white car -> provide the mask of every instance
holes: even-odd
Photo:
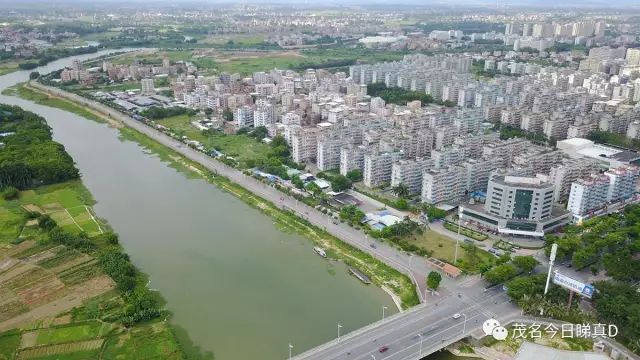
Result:
[[[453,318],[454,319],[459,319],[462,315],[460,313],[456,313],[452,316]]]

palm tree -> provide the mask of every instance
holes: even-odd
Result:
[[[391,192],[398,197],[404,199],[408,198],[410,194],[409,188],[405,185],[401,183],[391,188]]]

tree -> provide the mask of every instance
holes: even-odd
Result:
[[[485,273],[484,277],[489,283],[494,284],[502,283],[516,276],[518,271],[514,265],[508,263],[506,264],[498,265]]]
[[[527,296],[531,297],[532,296],[543,293],[546,281],[546,274],[537,274],[529,276],[519,276],[509,281],[506,285],[508,289],[508,295],[519,304],[521,300]]]
[[[511,260],[511,258],[510,254],[506,253],[502,255],[496,260],[496,263],[497,265],[501,265],[507,263]]]
[[[261,140],[265,138],[267,136],[268,132],[267,128],[264,126],[258,126],[251,132],[251,136],[257,138],[255,139]]]
[[[446,211],[441,209],[439,209],[434,206],[430,204],[424,204],[423,206],[423,210],[427,217],[430,222],[431,222],[437,219],[442,219],[446,217]]]
[[[533,256],[515,256],[512,261],[514,265],[524,272],[527,273],[531,272],[539,263]]]
[[[346,176],[350,181],[354,182],[358,182],[362,180],[363,176],[362,171],[359,169],[354,169],[347,172]]]
[[[303,189],[304,188],[304,184],[303,182],[298,175],[293,175],[291,178],[292,183],[299,189]]]
[[[409,207],[409,202],[404,198],[400,198],[394,203],[394,207],[397,209],[402,210],[408,210],[410,206]]]
[[[321,193],[322,193],[322,189],[314,182],[308,182],[306,186],[306,190],[312,193],[317,196],[318,195]]]
[[[232,111],[228,108],[225,108],[223,111],[222,116],[225,121],[230,122],[234,120],[234,115]]]
[[[392,188],[391,190],[393,194],[402,199],[405,199],[409,197],[410,193],[410,192],[409,188],[405,185],[401,183]]]
[[[351,182],[348,178],[342,175],[336,175],[338,176],[334,176],[331,180],[331,186],[333,191],[336,192],[340,192],[348,189],[351,188],[352,183]]]
[[[6,200],[13,200],[18,198],[19,196],[19,190],[16,188],[12,186],[6,186],[2,192],[2,197]]]
[[[430,271],[427,277],[427,285],[430,289],[435,290],[437,290],[442,279],[442,278],[441,274],[435,271]]]
[[[29,78],[31,80],[32,80],[36,79],[40,77],[40,73],[36,71],[34,71],[30,73]]]
[[[56,223],[50,216],[45,214],[41,214],[38,219],[38,226],[42,229],[46,231],[50,231],[54,229],[55,228],[57,224]]]

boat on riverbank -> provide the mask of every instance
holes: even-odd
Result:
[[[324,258],[327,258],[327,255],[324,249],[316,246],[316,247],[313,248],[315,252],[319,255]]]
[[[349,273],[356,277],[357,278],[361,281],[366,284],[371,284],[371,281],[369,277],[359,270],[353,267],[349,267],[348,269]]]

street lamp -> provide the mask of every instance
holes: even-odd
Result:
[[[466,314],[463,313],[462,315],[464,318],[463,326],[463,330],[462,335],[463,333],[463,336],[466,331],[466,326],[467,318]]]
[[[288,344],[289,350],[289,360],[291,360],[292,356],[292,352],[293,346],[292,344]]]
[[[552,269],[556,257],[557,249],[558,246],[555,242],[552,246],[550,255],[549,264],[548,277],[547,275],[546,283],[543,296],[547,294],[549,286]]]
[[[382,319],[383,323],[385,319],[385,311],[387,308],[387,306],[383,306],[382,309]]]
[[[338,321],[337,328],[338,333],[337,337],[337,341],[339,344],[340,338],[340,330],[342,326]]]
[[[422,350],[423,336],[420,332],[418,335],[420,338],[419,355],[420,357],[422,354]]]
[[[454,265],[457,265],[458,252],[459,242],[461,231],[461,221],[463,210],[463,209],[460,205],[458,215],[458,230],[456,240],[456,244],[454,260]]]

